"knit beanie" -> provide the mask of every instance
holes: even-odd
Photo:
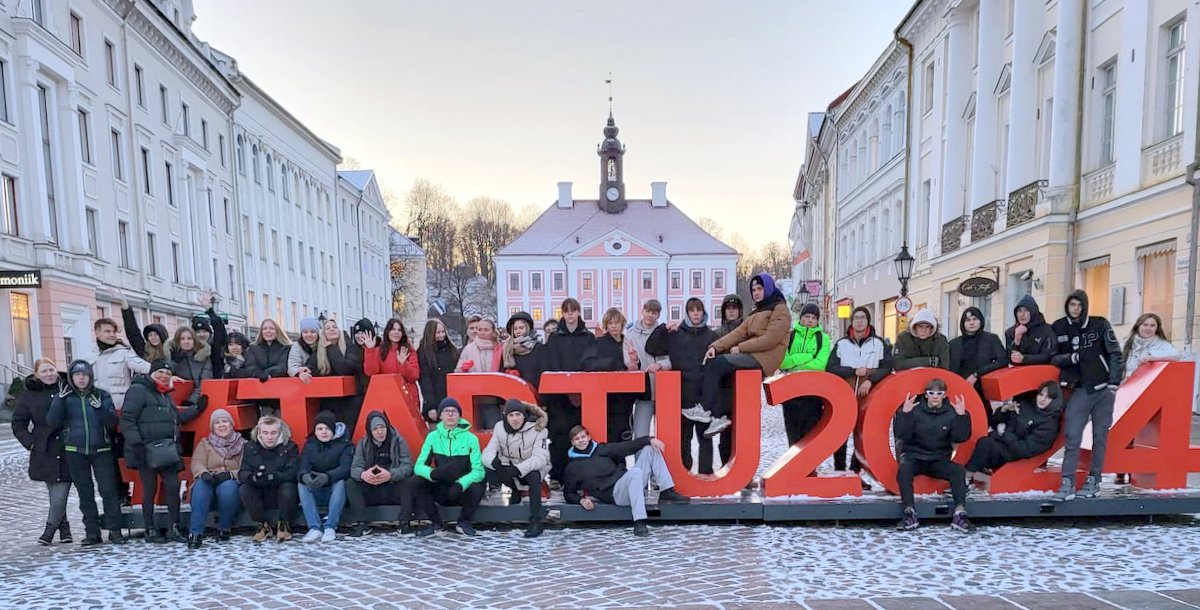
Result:
[[[438,411],[440,415],[442,413],[448,409],[454,409],[461,417],[461,405],[457,400],[451,397],[446,397],[440,402]]]
[[[307,317],[300,320],[299,325],[300,331],[309,330],[319,331],[320,325],[317,319],[312,317]]]

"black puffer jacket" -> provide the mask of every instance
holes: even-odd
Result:
[[[420,352],[418,354],[420,372],[419,383],[426,410],[435,409],[447,395],[447,375],[453,372],[457,364],[458,358],[458,353],[448,339],[436,343],[433,352],[433,358],[429,358],[426,353]]]
[[[610,443],[598,443],[593,441],[587,450],[580,451],[572,447],[568,450],[568,464],[564,475],[563,488],[564,498],[568,503],[578,504],[582,497],[589,496],[609,504],[613,503],[613,489],[618,481],[626,472],[625,464],[627,456],[632,455],[650,444],[648,436],[629,441]]]
[[[345,354],[335,345],[326,346],[326,353],[331,371],[324,376],[358,376],[362,374],[362,349],[352,343],[347,345]],[[315,375],[321,375],[318,369],[316,357],[314,353],[311,369]]]
[[[64,444],[57,429],[49,425],[47,418],[52,402],[56,395],[67,391],[68,383],[66,373],[60,373],[57,383],[50,385],[45,384],[32,374],[24,380],[24,390],[16,402],[11,424],[14,435],[25,449],[30,452],[28,473],[30,480],[46,482],[60,482],[71,481],[63,454]]]
[[[299,449],[291,439],[289,430],[283,426],[278,444],[271,448],[266,448],[257,440],[256,433],[252,432],[252,442],[246,444],[242,463],[238,473],[238,479],[240,483],[257,487],[268,487],[296,483],[299,458]]]
[[[267,344],[254,343],[246,350],[245,377],[252,378],[260,378],[264,375],[271,377],[287,377],[287,364],[290,347],[279,342],[275,341]]]
[[[968,334],[965,325],[966,315],[970,314],[983,321],[982,312],[977,308],[971,307],[964,311],[960,320],[960,336],[950,341],[950,370],[964,378],[974,374],[978,377],[1007,366],[1008,355],[998,336],[985,330],[983,325],[974,335]],[[977,391],[980,383],[976,381]]]
[[[582,359],[585,352],[597,339],[587,328],[581,319],[574,332],[569,331],[565,323],[560,323],[553,340],[546,345],[550,348],[550,367],[546,370],[561,371],[583,371]]]
[[[335,427],[335,436],[327,442],[318,440],[314,434],[307,439],[305,446],[301,453],[297,470],[297,477],[301,477],[305,474],[311,472],[324,473],[330,476],[331,483],[349,478],[354,449],[347,437],[347,431],[345,425],[338,421]]]
[[[80,390],[70,387],[54,396],[46,420],[51,429],[60,430],[59,435],[63,442],[65,450],[87,455],[94,455],[112,450],[112,439],[117,427],[117,414],[112,397],[108,392],[95,387],[89,377],[89,384],[86,390]]]
[[[947,398],[938,409],[932,409],[922,397],[916,407],[909,414],[901,410],[897,412],[894,421],[894,434],[897,446],[897,452],[903,460],[905,455],[910,459],[935,461],[950,458],[954,444],[964,442],[970,438],[971,424],[969,413],[959,416],[950,405]]]
[[[720,327],[715,331],[718,338],[722,337],[737,328],[742,322],[744,318],[744,306],[741,297],[736,294],[728,294],[723,299],[719,313]],[[742,314],[737,319],[729,321],[725,320],[725,311],[730,305],[735,305]]]
[[[527,354],[513,354],[517,375],[536,388],[540,382],[541,373],[547,370],[549,350],[548,346],[539,342],[535,342],[531,351]]]
[[[202,381],[214,378],[210,348],[207,343],[196,340],[197,349],[185,351],[179,349],[171,343],[167,344],[170,357],[172,374],[192,382],[194,387],[190,395],[184,400],[184,404],[193,405],[200,401]]]
[[[1000,420],[1005,424],[1004,434],[992,433],[1004,448],[1006,457],[1010,460],[1022,459],[1036,456],[1049,450],[1058,436],[1061,422],[1062,404],[1061,399],[1056,399],[1044,410],[1036,407],[1036,399],[1021,402],[1018,411],[1005,412]]]
[[[1081,301],[1082,311],[1080,318],[1072,319],[1067,315],[1054,322],[1052,327],[1056,336],[1058,353],[1052,358],[1052,363],[1061,369],[1060,381],[1063,386],[1071,388],[1081,388],[1089,392],[1097,391],[1109,386],[1114,390],[1120,383],[1124,374],[1124,365],[1122,351],[1110,323],[1104,317],[1089,317],[1088,310],[1089,304],[1086,292],[1076,289],[1066,300],[1077,299]]]
[[[709,345],[718,338],[716,333],[706,325],[707,319],[697,326],[689,326],[687,322],[680,325],[678,329],[668,334],[668,353],[672,369],[681,371],[681,387],[682,405],[686,408],[699,403],[699,389],[703,378],[701,371],[703,357]]]
[[[1007,353],[1017,352],[1021,353],[1023,357],[1022,365],[1049,364],[1052,358],[1057,352],[1056,339],[1054,331],[1046,321],[1036,300],[1029,294],[1020,299],[1014,308],[1014,320],[1018,308],[1026,308],[1030,313],[1030,323],[1026,325],[1026,332],[1020,345],[1015,345],[1015,329],[1020,324],[1015,324],[1005,331],[1005,349]]]
[[[179,426],[196,418],[203,409],[203,399],[200,405],[189,405],[177,409],[170,394],[160,392],[152,378],[146,375],[138,375],[133,378],[120,415],[120,428],[125,440],[124,456],[129,467],[137,469],[144,463],[145,445],[150,442],[163,439],[179,439]],[[184,464],[180,458],[179,469]]]

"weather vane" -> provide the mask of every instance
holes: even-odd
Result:
[[[612,114],[613,90],[612,82],[612,73],[610,72],[605,82],[608,86],[609,92],[608,100],[610,108],[610,117]]]

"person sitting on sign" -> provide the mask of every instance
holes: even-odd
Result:
[[[549,489],[544,482],[550,468],[546,412],[541,407],[511,398],[504,404],[504,419],[496,425],[489,443],[482,451],[482,461],[487,471],[488,478],[498,481],[511,489],[510,504],[519,504],[521,495],[518,491],[518,482],[527,485],[530,508],[530,518],[525,534],[526,539],[541,535],[543,516],[540,502],[549,497]]]
[[[668,324],[668,354],[673,369],[681,372],[681,405],[696,404],[699,400],[699,388],[702,381],[701,368],[704,354],[710,344],[718,338],[714,330],[708,326],[708,318],[702,299],[691,297],[685,303],[686,315],[682,323],[674,327]],[[691,471],[693,463],[692,446],[694,437],[698,440],[697,471],[700,475],[712,475],[714,471],[714,440],[702,435],[708,425],[681,416],[681,430],[680,445],[684,468]],[[727,461],[728,454],[722,456],[722,464]]]
[[[366,516],[366,506],[401,505],[399,520],[402,534],[411,533],[410,524],[412,518],[413,496],[413,463],[407,444],[391,424],[384,411],[370,411],[365,420],[366,434],[356,443],[346,487],[351,516],[355,524],[349,533],[350,537],[360,537],[372,532]]]
[[[478,439],[471,431],[471,423],[461,416],[461,405],[454,398],[446,397],[439,406],[441,422],[427,435],[414,467],[416,476],[412,482],[415,504],[431,521],[430,525],[417,532],[418,537],[428,537],[445,530],[438,512],[438,505],[458,505],[463,507],[454,531],[466,536],[478,536],[473,526],[473,517],[485,493],[484,484],[485,473]]]
[[[709,425],[704,434],[709,438],[731,427],[732,405],[720,400],[720,384],[727,379],[731,379],[738,370],[760,370],[769,375],[778,369],[786,352],[791,325],[791,314],[786,301],[770,275],[764,272],[754,276],[750,281],[751,295],[755,303],[753,312],[734,330],[713,343],[705,354],[700,402],[683,410],[684,416],[694,421],[708,421]]]
[[[966,478],[969,484],[976,473],[996,470],[1010,462],[1040,455],[1050,449],[1059,433],[1062,408],[1062,394],[1056,381],[1047,381],[1040,386],[1035,396],[1017,403],[1007,403],[996,409],[996,424],[988,435],[978,441],[966,466]]]
[[[900,491],[904,515],[898,528],[909,531],[920,526],[915,509],[913,483],[915,476],[924,475],[950,482],[954,504],[951,525],[956,531],[969,532],[973,529],[967,517],[965,505],[967,485],[964,468],[951,460],[954,445],[968,440],[971,433],[971,424],[963,396],[959,395],[949,401],[952,408],[947,408],[947,385],[943,380],[935,378],[927,384],[923,396],[908,394],[900,410],[894,418],[893,429],[898,457],[897,481]]]
[[[1005,348],[1009,355],[1009,362],[1015,366],[1043,364],[1049,364],[1051,359],[1057,352],[1056,336],[1053,330],[1045,320],[1037,302],[1031,295],[1025,295],[1017,303],[1014,309],[1015,324],[1005,331]]]
[[[265,416],[260,418],[251,434],[251,441],[245,449],[241,466],[238,472],[239,492],[243,505],[252,520],[259,525],[252,541],[261,543],[273,535],[281,543],[291,539],[290,524],[296,509],[298,499],[297,476],[299,449],[291,439],[291,431],[285,422],[275,416]],[[270,507],[277,508],[279,513],[274,532],[266,517],[266,510]]]
[[[938,331],[938,321],[936,316],[930,309],[921,309],[913,317],[909,329],[901,333],[895,345],[893,364],[896,371],[922,367],[927,367],[948,369],[950,365],[949,343],[944,335]]]
[[[598,501],[631,508],[635,536],[649,536],[645,491],[652,476],[660,488],[658,503],[687,504],[691,499],[675,491],[673,481],[662,454],[666,445],[657,438],[643,437],[624,442],[600,443],[593,441],[587,429],[578,424],[570,431],[572,447],[568,452],[569,460],[563,485],[564,499],[569,503],[578,504],[588,511],[594,510]],[[633,468],[626,470],[626,456],[636,455]]]

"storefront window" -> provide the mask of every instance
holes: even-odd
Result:
[[[24,293],[10,292],[10,304],[12,319],[11,323],[14,345],[14,359],[17,364],[24,367],[31,367],[34,359],[33,354],[30,303],[29,295]]]

